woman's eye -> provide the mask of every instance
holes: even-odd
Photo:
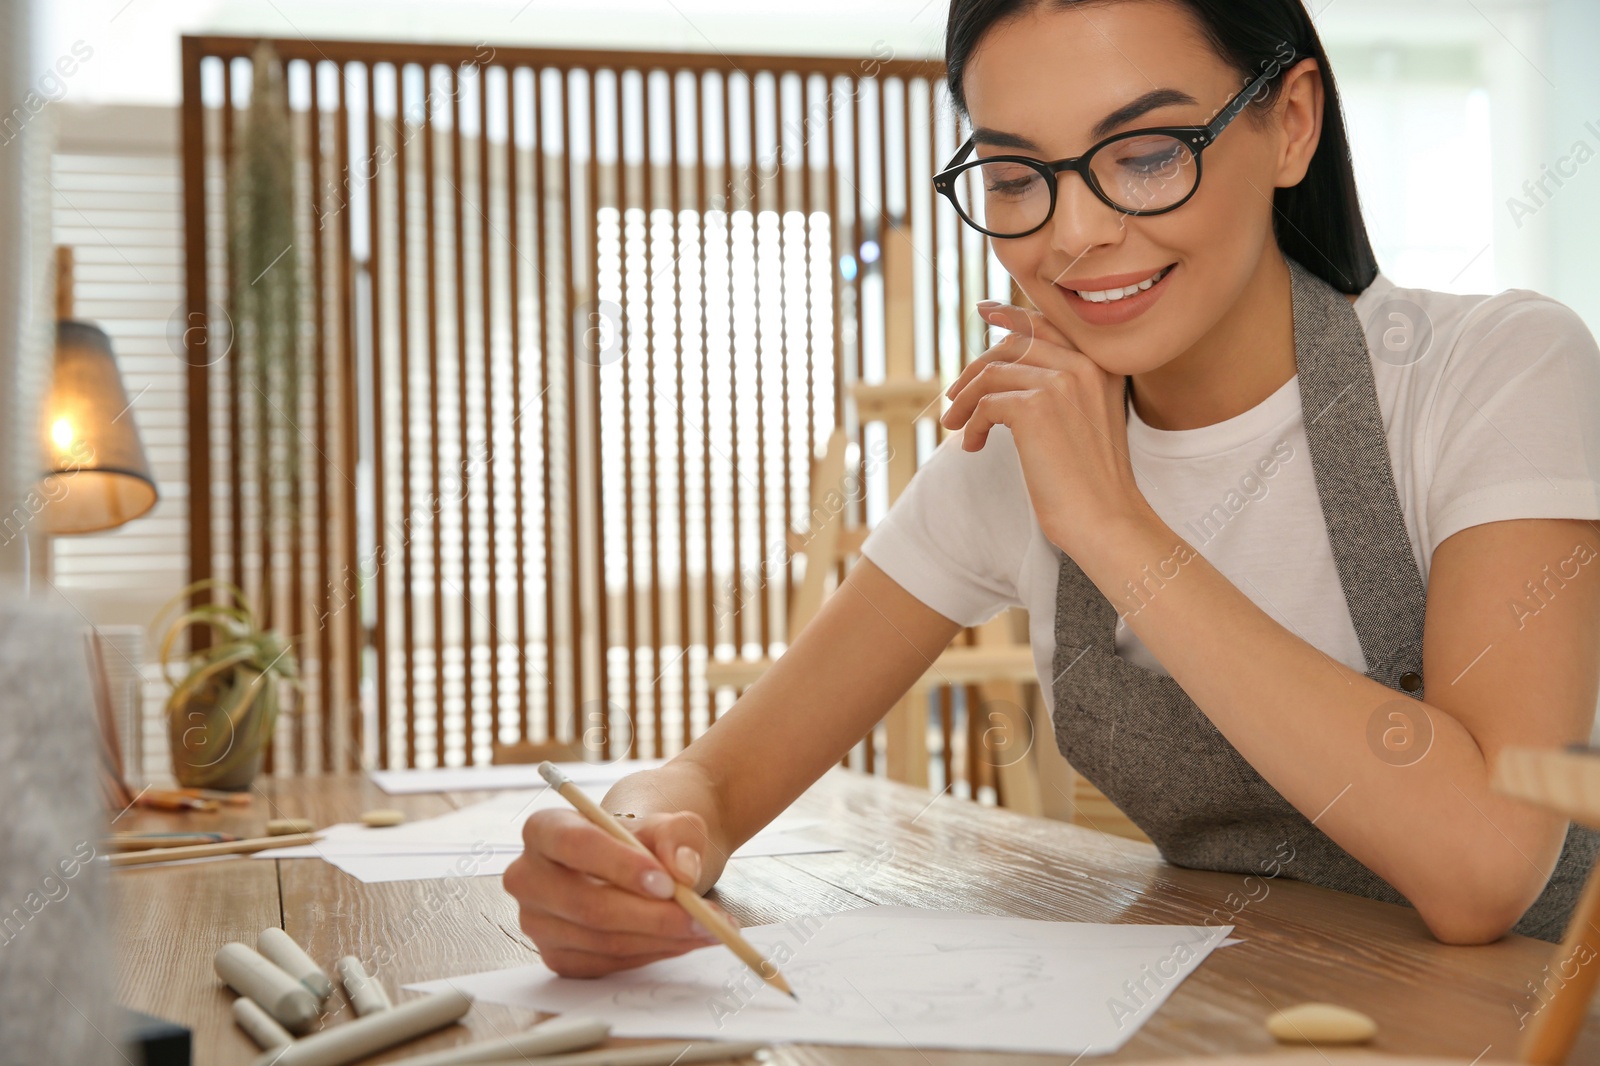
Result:
[[[985,190],[989,195],[998,197],[1017,196],[1025,194],[1038,183],[1039,177],[1034,171],[1024,169],[1019,173],[1017,168],[1010,168],[1009,172],[985,173]]]
[[[1177,146],[1165,150],[1143,154],[1118,158],[1118,167],[1145,173],[1160,172],[1170,170],[1177,162],[1181,151]]]
[[[991,183],[988,188],[989,193],[999,195],[1014,194],[1023,190],[1030,184],[1031,179],[1013,179]]]

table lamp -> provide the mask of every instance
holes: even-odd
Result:
[[[69,253],[63,248],[58,267],[58,291],[64,296],[59,305],[53,381],[44,411],[42,455],[45,463],[38,490],[45,502],[39,514],[43,530],[51,534],[96,532],[113,529],[148,512],[158,500],[157,486],[137,429],[108,335],[96,326],[70,317],[71,270]]]

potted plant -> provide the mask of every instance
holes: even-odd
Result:
[[[172,687],[165,709],[174,776],[181,786],[231,790],[248,789],[258,772],[266,746],[272,738],[284,685],[298,686],[298,666],[289,641],[277,632],[260,628],[254,610],[241,590],[229,583],[210,579],[189,585],[162,609],[158,621],[174,609],[181,609],[195,593],[208,588],[223,589],[233,601],[204,603],[179,615],[166,630],[162,638],[160,660],[164,677]],[[206,647],[187,653],[185,673],[180,677],[173,669],[173,651],[181,636],[194,627],[210,628],[214,638]]]

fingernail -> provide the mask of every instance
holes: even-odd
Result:
[[[991,310],[1001,306],[1000,301],[990,300],[984,300],[978,302],[976,306],[980,309],[985,310]]]
[[[711,931],[697,920],[691,923],[691,928],[695,935],[700,937],[714,940],[717,939]]]
[[[658,870],[650,870],[645,873],[642,879],[642,885],[646,893],[663,899],[672,897],[674,893],[674,887],[671,879],[665,872]]]
[[[688,883],[692,884],[698,881],[701,871],[701,859],[698,853],[691,847],[684,845],[678,848],[676,852],[676,863],[679,870],[684,876]]]

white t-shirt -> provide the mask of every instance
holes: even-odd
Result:
[[[1435,548],[1450,535],[1472,525],[1518,518],[1600,519],[1600,349],[1583,321],[1564,304],[1525,289],[1487,296],[1398,288],[1381,273],[1353,305],[1365,331],[1399,499],[1424,584]],[[1128,443],[1138,487],[1161,518],[1271,617],[1336,660],[1364,673],[1366,665],[1342,591],[1315,485],[1296,377],[1257,406],[1223,422],[1187,431],[1151,429],[1130,409]],[[1059,563],[1032,510],[1012,436],[1002,425],[976,453],[963,452],[956,432],[936,449],[864,544],[862,553],[921,602],[962,625],[979,625],[1010,605],[1029,611],[1032,651],[1048,707]],[[1131,629],[1119,621],[1116,653],[1155,672],[1167,673]]]

